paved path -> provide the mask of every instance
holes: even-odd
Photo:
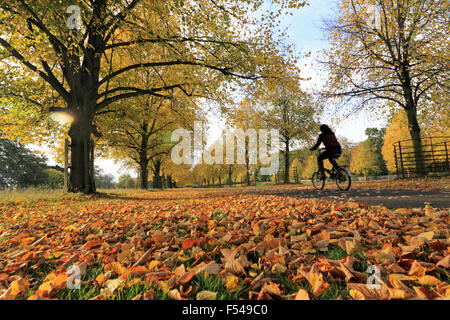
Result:
[[[354,188],[346,192],[342,192],[336,189],[327,188],[321,191],[317,191],[311,188],[293,188],[250,188],[246,190],[243,187],[239,192],[271,195],[290,196],[304,198],[314,198],[341,201],[351,200],[364,202],[370,204],[377,205],[381,204],[389,208],[423,208],[426,202],[430,203],[430,207],[441,208],[450,208],[450,190],[407,190],[385,189],[360,189]]]

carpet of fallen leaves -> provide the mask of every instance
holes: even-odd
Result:
[[[431,207],[395,210],[353,202],[338,202],[263,195],[217,189],[181,189],[159,192],[145,192],[84,198],[67,196],[59,201],[17,201],[0,203],[0,299],[286,299],[449,299],[450,233],[449,227],[450,217],[449,210],[436,210]],[[75,271],[82,277],[79,288],[68,289],[68,284],[77,285]]]

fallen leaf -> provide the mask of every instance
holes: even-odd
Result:
[[[218,293],[214,292],[205,290],[197,293],[196,298],[198,300],[216,300],[217,294]]]
[[[299,290],[296,295],[295,298],[295,300],[310,300],[309,295],[309,294],[306,290],[302,289],[299,289]]]

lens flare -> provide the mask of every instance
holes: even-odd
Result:
[[[53,112],[50,116],[51,119],[57,122],[62,123],[69,123],[73,122],[74,118],[68,113],[64,112]]]

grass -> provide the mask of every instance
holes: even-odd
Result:
[[[306,279],[302,279],[295,281],[290,280],[286,275],[282,274],[273,275],[271,274],[270,276],[275,279],[277,283],[280,283],[283,287],[287,295],[297,293],[299,289],[303,289],[309,292],[311,300],[320,300],[335,299],[340,298],[345,299],[349,298],[349,293],[345,283],[341,281],[336,281],[332,279],[325,278],[325,280],[329,285],[328,289],[324,292],[318,296],[311,294],[312,290],[311,286]]]
[[[89,196],[67,194],[56,191],[30,190],[0,193],[0,212],[5,208],[5,217],[14,220],[14,224],[0,216],[5,221],[6,230],[11,226],[11,233],[0,235],[0,244],[10,245],[8,238],[18,238],[18,233],[29,227],[29,236],[40,238],[42,232],[52,231],[55,225],[59,226],[60,221],[52,216],[65,219],[66,215],[74,214],[74,219],[61,222],[61,228],[74,224],[77,229],[73,230],[69,229],[57,234],[52,233],[45,245],[61,245],[62,235],[73,235],[70,245],[83,245],[90,234],[99,236],[92,239],[102,239],[104,233],[111,232],[120,237],[118,241],[122,243],[129,242],[133,235],[138,234],[134,227],[140,223],[147,233],[146,240],[150,241],[152,233],[156,230],[175,229],[177,237],[170,238],[176,245],[168,250],[179,250],[183,238],[198,237],[209,232],[209,225],[202,220],[204,214],[216,222],[215,228],[220,231],[215,242],[206,244],[202,248],[212,260],[222,265],[222,255],[219,248],[234,248],[237,243],[229,242],[223,243],[221,237],[234,228],[235,217],[242,219],[242,213],[234,217],[234,208],[240,208],[244,203],[237,199],[234,206],[224,205],[224,200],[219,197],[220,205],[207,199],[198,204],[195,200],[192,205],[183,207],[184,199],[189,199],[191,190],[187,190],[187,197],[183,194],[178,198],[173,196],[180,190],[172,190],[159,194],[147,193],[141,190],[107,190],[105,194]],[[294,271],[290,270],[285,274],[277,274],[267,273],[280,288],[283,295],[295,294],[300,289],[308,290],[311,299],[350,299],[346,283],[342,280],[324,277],[329,286],[327,290],[318,296],[312,296],[312,289],[307,280],[291,280]],[[239,277],[239,286],[237,291],[231,292],[227,289],[224,279],[216,275],[197,275],[187,284],[182,286],[184,291],[192,285],[192,290],[189,294],[189,299],[195,299],[198,292],[206,290],[216,292],[218,300],[234,300],[249,297],[249,288],[243,277]],[[104,271],[102,263],[89,267],[83,276],[80,289],[65,289],[56,293],[52,293],[52,297],[67,300],[87,300],[99,295],[102,286],[96,285],[95,278]],[[44,260],[42,254],[39,260],[31,260],[20,272],[24,271],[23,277],[29,280],[31,285],[25,295],[20,297],[25,299],[34,294],[45,277],[56,268],[55,262],[58,258]],[[139,283],[126,285],[115,291],[111,299],[126,300],[133,299],[151,290],[153,298],[157,300],[169,299],[168,293],[141,279]],[[365,274],[372,258],[371,251],[380,249],[383,243],[362,240],[360,244],[363,251],[357,251],[351,255],[360,260],[352,266],[356,270]],[[327,251],[317,251],[314,257],[325,257],[331,260],[340,260],[348,256],[347,252],[334,243],[329,246]],[[188,249],[183,256],[174,263],[171,259],[170,266],[183,264],[188,268],[196,259],[196,251]],[[245,241],[258,243],[264,240],[265,233],[249,233],[252,221],[248,221],[245,229],[248,235]],[[434,262],[428,257],[436,250],[424,244],[418,251],[417,259],[426,262]],[[261,257],[255,250],[247,252],[247,259],[252,263],[257,263]],[[449,282],[449,274],[434,272],[429,274],[444,282]],[[105,225],[85,226],[99,218],[105,219]],[[188,216],[197,233],[191,233],[193,229],[184,223],[178,224],[180,220],[184,221]],[[301,220],[314,219],[317,215],[307,210]],[[242,210],[254,211],[254,202],[248,201]],[[40,213],[48,213],[50,223],[42,223],[43,217]],[[153,220],[153,214],[163,212],[164,216]],[[326,216],[321,221],[333,223],[332,219]],[[409,233],[398,232],[400,239]],[[26,226],[22,229],[13,229],[16,225]],[[277,232],[272,234],[276,237],[284,236]],[[39,218],[36,222],[30,223],[34,217]],[[77,213],[83,218],[79,223]],[[304,231],[294,231],[294,236]],[[104,249],[94,249],[93,253],[100,251]],[[291,209],[288,205],[282,208]],[[83,210],[77,210],[81,205]],[[171,220],[173,212],[175,218]],[[195,210],[200,210],[198,215]],[[363,252],[367,253],[368,259]]]
[[[345,251],[341,248],[338,246],[329,246],[327,251],[323,252],[318,251],[318,255],[325,255],[326,258],[332,260],[339,260],[345,258],[347,255],[346,251]]]
[[[198,292],[207,290],[208,291],[217,292],[217,300],[236,300],[240,297],[246,296],[248,292],[248,288],[246,284],[242,281],[239,282],[238,290],[234,292],[231,292],[226,289],[224,281],[219,276],[215,275],[207,275],[209,276],[201,275],[196,275],[192,281],[192,286],[198,286]]]
[[[55,264],[51,259],[47,259],[40,263],[37,268],[29,268],[25,269],[25,278],[33,278],[40,282],[41,281],[50,273],[57,268]],[[33,260],[28,263],[33,264],[34,262]]]
[[[99,291],[98,287],[93,284],[94,279],[100,274],[104,272],[102,265],[96,264],[86,269],[86,273],[81,277],[81,282],[80,289],[64,289],[58,293],[58,298],[66,300],[87,300],[94,297],[94,296],[98,295]]]

